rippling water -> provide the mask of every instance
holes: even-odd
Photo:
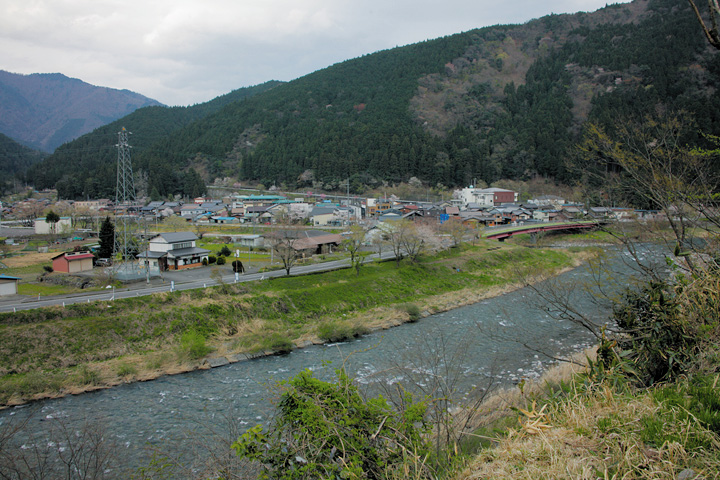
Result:
[[[352,342],[310,347],[295,351],[288,355],[260,358],[213,369],[160,378],[149,382],[129,384],[106,390],[41,402],[0,412],[0,428],[30,418],[21,448],[30,449],[49,444],[48,432],[58,421],[74,430],[88,420],[103,429],[109,440],[116,444],[124,467],[131,470],[149,463],[152,447],[168,450],[187,449],[183,456],[195,455],[190,442],[209,432],[217,432],[231,442],[237,435],[237,431],[268,420],[272,414],[273,385],[278,381],[287,379],[304,369],[312,369],[320,378],[332,378],[334,369],[344,365],[362,387],[374,394],[400,382],[408,388],[422,391],[438,374],[452,377],[460,394],[495,383],[510,383],[539,376],[552,360],[536,351],[540,349],[553,356],[562,357],[592,345],[592,337],[575,324],[554,319],[531,305],[538,297],[530,288],[521,290],[384,331],[374,333]],[[577,307],[601,321],[607,317],[607,312],[585,297],[574,299]],[[566,285],[577,285],[590,277],[589,271],[582,266],[557,278]]]

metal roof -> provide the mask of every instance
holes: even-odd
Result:
[[[186,256],[201,255],[205,255],[210,253],[210,250],[205,249],[197,247],[188,248],[173,250],[167,252],[168,258],[177,258]]]
[[[170,243],[176,243],[186,241],[193,241],[197,240],[197,236],[192,232],[172,232],[168,233],[163,233],[159,234],[150,241],[158,237],[162,238],[165,242]]]

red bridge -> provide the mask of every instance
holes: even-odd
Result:
[[[493,230],[486,229],[483,235],[484,238],[495,239],[502,241],[514,235],[521,234],[534,234],[539,232],[558,231],[589,229],[597,228],[602,222],[592,220],[588,221],[563,222],[543,223],[533,223],[524,225],[495,227]]]

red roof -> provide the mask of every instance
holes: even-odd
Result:
[[[84,252],[80,252],[82,253],[66,253],[60,254],[54,257],[52,257],[53,260],[63,256],[69,261],[89,258],[93,258],[94,257],[92,253]]]

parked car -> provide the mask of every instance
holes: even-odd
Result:
[[[112,264],[112,260],[109,258],[99,258],[94,261],[95,266],[104,267],[113,265]]]

